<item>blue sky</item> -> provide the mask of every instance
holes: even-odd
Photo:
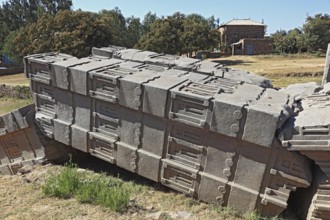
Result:
[[[114,7],[118,7],[126,18],[133,15],[142,19],[146,13],[150,11],[157,14],[159,16],[167,16],[179,11],[185,14],[197,13],[207,17],[214,15],[215,17],[220,19],[220,23],[224,23],[234,18],[239,18],[243,19],[248,18],[261,22],[263,20],[268,27],[266,32],[270,34],[280,29],[287,30],[302,26],[307,16],[308,15],[312,16],[318,13],[325,13],[330,14],[330,0],[255,0],[182,0],[168,0],[164,1],[146,0],[96,0],[92,1],[88,0],[73,0],[74,9],[81,9],[85,11],[90,11],[97,12],[103,9],[113,9]],[[0,0],[3,2],[6,0]]]
[[[73,0],[74,9],[79,9],[97,12],[103,9],[112,9],[117,6],[122,12],[125,17],[133,15],[142,19],[147,12],[154,12],[159,16],[167,16],[179,11],[185,14],[196,13],[200,14],[206,17],[214,16],[220,19],[220,23],[224,23],[234,18],[249,18],[261,22],[262,18],[267,26],[267,33],[269,34],[281,29],[287,30],[302,26],[308,14],[311,16],[320,13],[325,13],[330,14],[330,0],[278,0],[274,1],[268,0],[198,0],[168,0],[164,1],[146,0],[96,0],[92,1],[80,0]]]

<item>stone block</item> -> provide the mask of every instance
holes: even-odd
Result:
[[[3,119],[2,118],[1,116],[0,119],[0,136],[4,135],[8,132],[7,131],[6,125]]]
[[[136,54],[140,52],[141,52],[141,50],[133,49],[124,49],[116,51],[115,51],[113,55],[114,58],[119,58],[125,60],[132,60],[132,59],[134,56]]]
[[[258,193],[261,187],[262,182],[263,178],[266,168],[266,164],[255,160],[255,158],[249,158],[248,156],[244,155],[239,155],[238,158],[236,170],[233,170],[232,175],[236,175],[234,177],[234,183],[239,185],[243,188],[245,189],[247,188],[252,191],[252,189],[256,193]],[[258,152],[259,153],[259,157],[263,157],[267,158],[267,154],[262,156],[262,154]]]
[[[268,89],[256,103],[246,108],[247,110],[247,118],[245,124],[244,132],[243,136],[243,140],[260,145],[268,147],[272,145],[275,133],[279,123],[283,124],[287,120],[290,115],[282,115],[283,111],[283,107],[288,101],[288,95],[284,93],[277,92]],[[269,103],[270,98],[273,102]]]
[[[157,182],[159,181],[161,160],[161,156],[156,155],[142,149],[140,149],[137,151],[138,159],[137,167],[138,171],[137,170],[138,174],[142,176]],[[152,169],[149,168],[153,167],[152,168]]]
[[[5,127],[5,131],[9,133],[15,132],[15,131],[19,129],[19,128],[15,120],[13,115],[10,113],[8,113],[2,116],[1,117],[2,124],[6,126],[2,126],[4,130]]]
[[[211,75],[216,75],[221,76],[221,74],[224,74],[225,70],[225,68],[219,63],[209,61],[205,60],[203,60],[196,65],[196,69],[192,71],[195,71],[202,74]]]
[[[124,47],[112,46],[108,46],[110,47],[105,47],[99,48],[93,47],[92,50],[92,55],[95,56],[101,56],[109,58],[112,58],[114,53],[117,51],[125,49]]]
[[[134,55],[130,57],[130,60],[138,62],[143,62],[143,63],[149,59],[149,57],[157,55],[157,53],[149,51],[139,51],[139,52],[134,54]]]
[[[122,142],[117,142],[117,159],[116,161],[118,166],[123,168],[134,173],[138,171],[138,155],[137,150],[139,149],[135,147]]]
[[[73,100],[73,109],[74,115],[73,124],[77,127],[83,128],[83,129],[87,130],[91,130],[91,119],[92,113],[91,115],[92,107],[92,101],[90,97],[81,95],[76,93],[74,93],[72,94]]]
[[[203,128],[209,128],[211,123],[211,119],[213,108],[211,100],[214,93],[214,88],[207,88],[203,84],[191,82],[189,82],[172,89],[171,90],[171,105],[169,115],[169,119],[177,121],[187,124]]]
[[[54,139],[59,142],[67,145],[71,145],[71,131],[70,127],[71,123],[69,122],[63,121],[59,119],[53,119],[54,131]]]
[[[72,56],[64,54],[58,53],[45,53],[43,54],[38,54],[25,57],[25,66],[26,76],[30,77],[32,81],[40,82],[41,83],[51,85],[52,81],[51,72],[51,64],[55,62],[62,61],[73,58]]]
[[[325,63],[323,76],[322,81],[322,85],[324,85],[329,82],[330,82],[330,44],[328,44],[327,52],[326,55],[326,59]]]
[[[163,54],[156,54],[148,57],[148,59],[144,62],[148,63],[160,65],[169,66],[174,66],[177,59],[178,61],[179,57],[180,56],[175,55]]]
[[[168,139],[167,144],[166,158],[169,160],[177,162],[176,163],[185,165],[185,166],[193,168],[197,170],[203,170],[206,158],[206,147],[204,147],[204,139],[205,131],[194,128],[186,125],[178,124],[172,124],[170,132]]]
[[[92,99],[92,131],[95,132],[102,134],[106,136],[110,136],[117,139],[120,135],[120,109],[118,105],[116,105],[99,100],[95,99]]]
[[[88,138],[88,134],[90,130],[85,129],[75,125],[72,125],[71,128],[71,145],[72,147],[82,151],[84,152],[88,152],[89,151]]]
[[[207,150],[206,160],[203,171],[211,175],[224,179],[228,179],[233,177],[237,163],[237,155],[236,150],[237,152],[238,143],[237,139],[226,137],[228,136],[214,134],[210,134],[205,137],[205,146]]]
[[[174,65],[181,69],[185,69],[191,71],[196,68],[196,67],[200,62],[200,60],[192,58],[184,57],[180,57],[174,61]]]
[[[45,156],[43,155],[37,155],[33,150],[39,146],[33,146],[28,136],[27,137],[28,132],[25,132],[25,130],[18,130],[20,131],[14,133],[13,136],[8,136],[8,139],[3,142],[7,144],[7,152],[11,155],[12,161],[26,161],[33,160],[39,157],[39,158]],[[16,151],[21,151],[21,156],[18,156],[18,152]],[[17,158],[14,158],[13,154],[17,154],[15,157]]]
[[[144,115],[142,120],[143,120],[142,134],[143,134],[141,139],[142,143],[142,148],[143,150],[162,157],[163,155],[163,151],[166,133],[167,126],[167,122],[168,121],[163,118],[156,117],[149,115]],[[139,130],[136,130],[137,133],[139,133]]]
[[[167,114],[169,110],[170,105],[169,94],[169,90],[181,84],[187,80],[185,79],[179,78],[162,75],[161,77],[147,83],[142,86],[144,86],[143,101],[143,112],[151,114],[156,116],[163,117],[167,117],[166,113]]]
[[[39,113],[36,113],[35,117],[35,121],[40,131],[46,136],[50,138],[54,138],[54,127],[52,119],[54,118],[47,115]]]
[[[120,136],[119,134],[120,141],[129,145],[139,148],[141,147],[142,133],[142,131],[143,127],[141,122],[142,118],[142,114],[140,112],[134,111],[130,109],[124,108],[120,108]]]
[[[73,100],[73,96],[72,92],[56,88],[54,88],[55,96],[55,112],[56,118],[69,124],[72,124],[74,120],[74,111]]]
[[[70,75],[69,77],[70,72],[68,68],[71,67],[78,65],[86,64],[92,61],[90,58],[85,58],[79,59],[75,57],[71,58],[57,62],[51,64],[51,71],[50,75],[51,75],[52,86],[60,88],[65,90],[69,90],[70,88],[69,87],[71,83],[69,80],[70,80]]]
[[[227,181],[226,179],[222,179],[204,172],[199,173],[201,180],[198,192],[198,199],[211,203],[221,205],[226,205],[228,199],[229,191],[229,186],[227,185]]]
[[[188,167],[170,160],[164,159],[162,161],[161,179],[161,183],[166,186],[191,196],[196,196],[199,185],[200,179],[198,175],[198,170]]]
[[[156,78],[158,76],[152,71],[142,71],[140,72],[136,72],[133,74],[119,79],[120,81],[119,99],[118,100],[120,105],[133,109],[138,110],[142,108],[143,102],[143,97],[144,89],[143,84],[148,82]]]
[[[117,145],[116,143],[117,139],[116,139],[102,135],[99,134],[95,132],[90,132],[92,133],[89,133],[90,146],[89,151],[92,155],[109,162],[113,164],[116,164],[117,158]]]
[[[119,61],[115,59],[107,59],[105,60],[100,60],[98,61],[94,60],[88,63],[83,64],[74,66],[75,67],[69,67],[68,71],[70,72],[69,76],[70,86],[70,90],[73,92],[78,93],[84,95],[88,95],[89,91],[88,83],[89,73],[91,71],[109,66],[115,65]]]
[[[215,132],[233,137],[238,137],[240,133],[242,133],[244,128],[244,124],[246,116],[246,113],[242,105],[242,104],[232,101],[217,99],[215,100],[214,101],[214,106],[213,110],[212,121],[210,130],[214,131]]]
[[[17,125],[19,129],[23,129],[29,127],[29,126],[25,118],[21,113],[19,110],[14,110],[16,111],[12,111],[11,114],[12,114]]]
[[[230,194],[228,200],[227,206],[231,207],[238,211],[243,212],[250,212],[254,210],[257,204],[259,197],[259,191],[247,190],[243,187],[238,185],[231,185],[230,188]]]
[[[38,135],[36,130],[37,128],[33,125],[31,128],[27,129],[24,130],[25,134],[26,138],[27,136],[28,141],[30,144],[32,150],[35,157],[35,159],[44,158],[45,158],[45,148],[43,144],[42,144],[40,139]]]

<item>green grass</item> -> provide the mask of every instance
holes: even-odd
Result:
[[[56,197],[66,199],[74,197],[81,203],[87,203],[97,205],[101,205],[117,212],[128,206],[132,185],[129,183],[124,182],[117,178],[107,176],[104,174],[92,174],[85,172],[78,172],[78,168],[75,164],[69,163],[64,168],[58,175],[52,174],[48,177],[42,188],[44,194],[51,197]]]

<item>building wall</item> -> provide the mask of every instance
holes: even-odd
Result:
[[[229,45],[233,43],[237,42],[241,39],[246,38],[264,38],[265,30],[265,26],[251,25],[227,25],[229,26],[224,26],[220,27],[219,32],[220,30],[221,40],[223,42],[227,42]]]
[[[272,52],[272,41],[269,39],[264,39],[266,38],[260,39],[256,38],[258,39],[242,39],[242,45],[241,54],[244,55],[253,55],[264,54],[268,54]],[[236,55],[240,55],[238,53],[236,54],[236,50],[235,53]]]

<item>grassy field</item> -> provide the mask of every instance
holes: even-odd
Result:
[[[32,99],[21,99],[11,98],[3,97],[1,98],[0,99],[0,115],[2,115],[11,111],[15,109],[23,107],[32,103]]]
[[[224,57],[216,59],[210,59],[213,61],[219,62],[228,66],[232,68],[245,70],[256,74],[264,76],[272,80],[274,87],[285,87],[293,83],[298,83],[309,82],[313,81],[319,83],[321,82],[323,71],[324,69],[325,57],[317,57],[310,55],[301,55],[271,55],[249,56],[236,56]]]
[[[29,79],[26,78],[24,74],[25,73],[18,73],[20,74],[16,74],[4,76],[0,76],[0,86],[1,84],[12,85],[24,85],[29,86]]]

